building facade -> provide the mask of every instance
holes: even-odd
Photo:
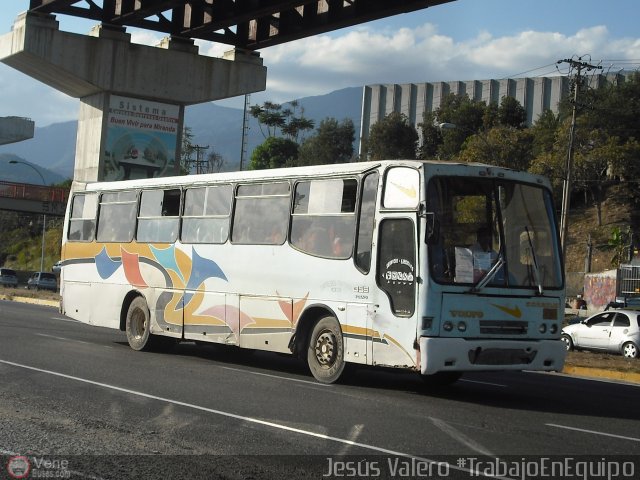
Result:
[[[363,90],[360,143],[359,148],[361,153],[364,139],[368,138],[371,126],[391,113],[396,112],[403,113],[416,128],[422,122],[423,114],[437,109],[448,94],[467,95],[469,99],[499,104],[504,96],[515,97],[525,109],[527,114],[527,124],[532,125],[545,110],[550,110],[557,114],[559,102],[571,93],[571,79],[566,76],[556,76],[546,77],[439,82],[367,85]],[[597,88],[608,83],[625,81],[627,74],[622,73],[587,76],[589,88]]]

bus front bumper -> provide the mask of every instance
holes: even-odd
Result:
[[[521,341],[517,340],[497,339],[487,340],[475,339],[420,337],[420,374],[427,375],[445,371],[463,371],[514,370],[561,371],[563,367],[567,349],[561,340],[529,340]]]

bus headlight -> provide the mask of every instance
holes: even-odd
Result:
[[[443,329],[448,332],[449,332],[453,330],[453,326],[452,322],[448,321],[447,321],[443,323]]]
[[[547,329],[547,328],[546,324],[542,323],[539,327],[539,332],[542,334],[546,333]]]
[[[457,324],[457,327],[460,332],[465,332],[467,328],[466,323],[462,321]]]
[[[553,334],[557,333],[558,329],[558,325],[554,323],[555,324],[551,324],[550,329],[550,333]]]

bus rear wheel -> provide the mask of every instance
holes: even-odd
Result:
[[[150,317],[150,313],[146,302],[144,298],[139,296],[134,299],[129,306],[126,317],[126,333],[128,342],[131,348],[138,351],[147,350],[151,348]]]
[[[330,315],[319,320],[315,325],[310,335],[307,353],[307,363],[312,374],[320,383],[330,384],[336,382],[341,375],[345,367],[344,356],[344,344],[341,330],[337,320]]]

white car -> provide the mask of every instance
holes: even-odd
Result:
[[[580,349],[598,350],[621,354],[627,358],[635,358],[639,355],[640,341],[640,310],[618,309],[613,309],[594,315],[575,324],[569,325],[563,328],[561,338],[565,342],[567,350]]]

